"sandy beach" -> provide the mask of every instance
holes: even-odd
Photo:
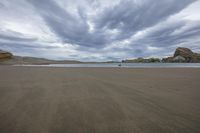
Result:
[[[1,66],[0,71],[0,133],[200,133],[200,69],[190,68],[175,68],[155,69],[151,68],[147,69],[117,68],[59,68],[37,67],[23,67]]]

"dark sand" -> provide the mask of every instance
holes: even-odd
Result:
[[[200,69],[194,69],[190,68],[186,69],[137,69],[115,68],[56,68],[22,67],[16,67],[0,66],[0,133],[200,133]]]

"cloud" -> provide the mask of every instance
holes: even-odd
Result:
[[[199,23],[200,19],[194,19],[194,17],[199,15],[194,13],[199,9],[195,7],[200,7],[200,2],[193,0],[118,0],[114,1],[110,0],[85,0],[81,1],[77,0],[63,0],[59,1],[53,0],[44,1],[38,0],[23,0],[19,1],[15,0],[8,1],[2,0],[0,4],[0,19],[3,20],[0,24],[0,46],[6,46],[7,49],[16,49],[20,55],[20,46],[30,52],[30,55],[34,55],[35,52],[44,57],[49,58],[61,58],[83,60],[94,60],[121,59],[134,57],[163,56],[169,54],[171,50],[178,46],[185,46],[197,51],[199,48],[197,44],[199,41]],[[60,53],[59,55],[52,55],[55,51]],[[11,8],[14,10],[9,10]],[[23,54],[22,49],[21,54]]]
[[[193,45],[195,45],[189,40],[192,39],[196,40],[195,38],[199,37],[200,35],[200,21],[189,21],[185,20],[184,22],[183,20],[181,21],[168,23],[166,22],[156,26],[151,30],[149,32],[145,37],[146,38],[139,40],[142,41],[144,43],[148,43],[149,46],[160,47],[164,48],[173,46],[177,47],[179,45],[184,44],[188,44],[189,48],[190,47]]]
[[[37,40],[37,38],[36,38],[25,36],[22,34],[18,32],[12,31],[1,31],[0,29],[0,40],[14,41],[17,42],[15,41],[24,42],[33,42]]]

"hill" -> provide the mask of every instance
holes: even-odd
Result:
[[[9,52],[1,50],[0,51],[0,60],[2,61],[3,60],[7,60],[11,59],[13,55]]]
[[[80,61],[68,60],[61,60],[63,61],[55,60],[51,60],[43,58],[28,57],[14,56],[12,53],[1,50],[0,51],[0,64],[3,65],[40,65],[55,64],[70,64],[81,63]]]

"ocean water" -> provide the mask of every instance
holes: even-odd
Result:
[[[109,68],[121,68],[119,67],[126,68],[200,68],[200,63],[98,63],[94,64],[58,64],[42,65],[17,65],[20,66],[27,66],[44,67],[92,67]]]

